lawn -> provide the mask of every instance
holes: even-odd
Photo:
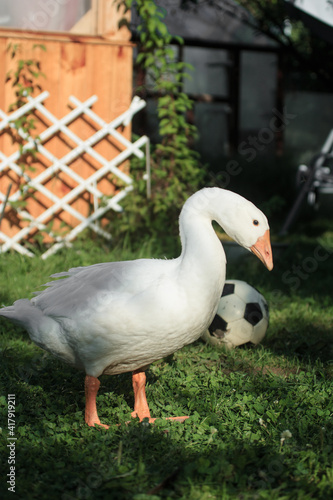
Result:
[[[23,499],[120,499],[147,500],[170,499],[198,500],[219,499],[327,499],[333,497],[333,431],[332,416],[333,332],[332,324],[333,230],[324,225],[301,235],[294,235],[287,248],[275,256],[275,268],[270,274],[255,257],[249,254],[239,262],[229,262],[227,278],[242,279],[256,286],[266,298],[270,307],[270,325],[264,341],[257,347],[245,346],[228,352],[210,346],[199,341],[152,365],[147,373],[147,396],[152,416],[161,417],[153,426],[133,420],[129,423],[133,400],[130,374],[101,378],[98,406],[101,421],[110,425],[110,430],[89,428],[84,423],[84,374],[58,361],[34,345],[24,331],[0,319],[1,357],[1,447],[2,467],[0,487],[0,498],[13,498],[7,483],[10,466],[8,459],[15,456],[16,496]],[[18,298],[29,297],[53,272],[96,262],[143,257],[164,257],[163,251],[151,241],[135,253],[123,248],[108,249],[101,241],[80,242],[45,261],[9,254],[0,255],[0,303],[8,305]],[[15,394],[15,449],[8,448],[7,403],[9,394]],[[162,417],[188,414],[192,417],[184,423],[165,421]]]

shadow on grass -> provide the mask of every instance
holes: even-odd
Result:
[[[104,431],[94,429],[80,430],[78,436],[82,443],[79,447],[70,443],[50,437],[43,438],[43,442],[33,445],[27,440],[21,440],[19,447],[21,466],[18,473],[21,491],[27,493],[23,496],[28,499],[58,498],[62,500],[76,499],[105,498],[126,499],[133,498],[135,494],[157,495],[162,498],[186,498],[189,491],[198,492],[206,490],[218,494],[224,490],[230,497],[242,491],[254,492],[261,489],[278,487],[288,480],[288,470],[283,456],[269,447],[250,444],[242,440],[236,440],[225,445],[220,442],[218,448],[200,451],[192,451],[181,444],[178,439],[178,434],[184,434],[184,429],[179,430],[182,424],[174,423],[170,425],[168,434],[156,427],[134,423],[126,427]]]
[[[264,346],[268,348],[277,355],[282,355],[291,359],[295,358],[301,361],[310,362],[314,365],[319,361],[325,365],[330,365],[333,358],[333,331],[329,329],[310,323],[306,323],[300,320],[298,331],[291,331],[283,327],[277,335],[272,336],[264,342]]]
[[[313,494],[313,498],[322,498],[316,481],[307,479],[303,472],[298,474],[296,464],[290,468],[290,453],[279,453],[276,448],[270,445],[251,443],[245,438],[231,438],[221,432],[211,445],[203,444],[201,450],[192,450],[191,444],[197,437],[198,425],[160,422],[155,427],[134,422],[127,426],[112,426],[108,431],[81,427],[68,431],[66,424],[53,430],[46,425],[37,422],[30,424],[30,435],[19,440],[18,492],[28,499],[96,499],[113,498],[121,500],[136,498],[202,498],[204,494],[216,495],[216,498],[235,498],[243,494],[242,498],[253,498],[258,490],[275,490],[282,494],[296,494],[304,489],[308,495]],[[190,439],[185,438],[192,433]]]

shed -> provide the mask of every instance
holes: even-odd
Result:
[[[184,90],[194,101],[193,114],[190,118],[199,129],[199,137],[197,147],[204,161],[215,171],[219,171],[226,158],[237,154],[244,157],[249,149],[248,138],[257,135],[259,129],[266,129],[275,109],[281,114],[283,106],[282,97],[282,88],[281,53],[278,45],[266,36],[255,32],[245,21],[252,16],[234,0],[217,0],[213,2],[186,2],[182,0],[154,0],[164,14],[164,21],[170,33],[183,37],[184,44],[173,46],[177,59],[192,64],[193,70],[188,72],[192,78],[184,80]],[[147,94],[145,129],[153,141],[158,139],[156,135],[154,93],[152,88]],[[282,132],[278,131],[264,139],[266,149],[280,152],[282,148]],[[134,8],[131,22],[134,40],[136,39],[136,28],[140,21]]]

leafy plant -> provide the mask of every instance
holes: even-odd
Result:
[[[36,160],[36,156],[38,151],[38,136],[33,136],[33,132],[36,128],[34,115],[29,110],[25,114],[11,121],[11,125],[5,130],[7,134],[11,136],[12,142],[18,145],[20,155],[16,163],[21,168],[21,176],[25,180],[19,179],[18,181],[22,196],[21,199],[10,203],[13,209],[17,210],[26,206],[27,191],[29,178],[25,171],[35,172],[33,164]],[[6,83],[11,82],[16,99],[9,107],[9,111],[13,112],[28,103],[28,97],[33,95],[36,90],[42,90],[38,82],[41,77],[45,77],[41,70],[40,63],[37,59],[25,59],[19,58],[21,50],[21,45],[9,43],[6,50],[16,62],[16,68],[8,72],[6,76]],[[25,146],[28,138],[33,138],[33,145],[30,147]],[[46,51],[45,46],[40,44],[34,44],[33,49],[39,48]],[[34,190],[29,189],[29,196],[33,195]]]
[[[146,83],[137,89],[137,93],[148,85],[156,97],[160,142],[152,147],[151,156],[151,175],[152,191],[151,198],[147,200],[145,181],[142,180],[144,169],[143,163],[136,160],[131,163],[131,173],[135,180],[135,191],[125,200],[124,207],[129,210],[117,220],[113,233],[121,237],[125,234],[129,237],[140,240],[143,235],[163,235],[165,228],[177,219],[180,208],[189,195],[198,189],[203,179],[203,174],[198,153],[191,147],[197,135],[197,128],[187,121],[187,115],[192,111],[193,103],[183,91],[183,80],[188,77],[187,70],[190,66],[183,62],[177,61],[171,43],[184,43],[181,38],[170,35],[163,20],[164,15],[160,8],[151,0],[125,0],[118,4],[128,10],[133,4],[140,18],[140,23],[137,29],[139,35],[138,54],[135,64],[146,73]]]
[[[28,102],[28,97],[33,95],[36,90],[41,91],[41,87],[38,82],[39,78],[45,76],[41,70],[40,63],[37,59],[21,59],[20,57],[17,61],[15,70],[10,70],[6,75],[6,83],[10,81],[13,88],[14,88],[16,100],[9,106],[9,111],[12,112],[20,108]],[[36,129],[34,116],[29,111],[27,113],[11,122],[16,135],[12,135],[13,141],[18,143],[20,147],[21,157],[22,158],[30,153],[34,158],[37,150],[37,144],[35,141],[35,148],[23,149],[24,137],[32,136],[32,131]],[[21,45],[9,43],[6,50],[9,52],[12,59],[17,59],[21,50]],[[34,44],[33,49],[39,48],[46,51],[45,46],[40,44]],[[22,168],[25,169],[26,162],[21,164]]]

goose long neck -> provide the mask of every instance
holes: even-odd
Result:
[[[225,265],[226,261],[223,248],[212,226],[213,215],[209,198],[202,196],[203,192],[198,192],[189,199],[184,206],[180,216],[180,234],[182,249],[180,258],[182,268],[190,274],[203,272],[207,279],[220,279],[225,276]]]

